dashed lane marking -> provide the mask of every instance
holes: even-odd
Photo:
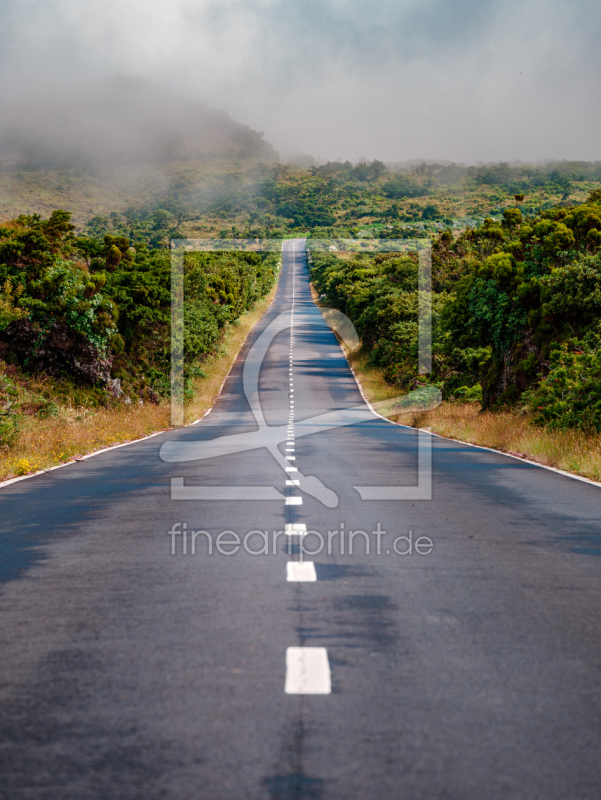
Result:
[[[312,582],[317,580],[316,570],[313,562],[293,562],[291,561],[287,563],[287,582]]]
[[[331,678],[329,662],[326,648],[320,647],[288,647],[286,653],[286,671],[285,694],[331,694]]]

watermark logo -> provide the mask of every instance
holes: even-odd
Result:
[[[252,530],[243,535],[231,530],[225,530],[215,534],[205,530],[190,530],[186,522],[176,522],[167,533],[170,538],[170,555],[219,555],[228,556],[244,553],[253,556],[276,556],[280,550],[280,538],[284,538],[284,545],[288,555],[299,555],[298,562],[302,563],[305,556],[314,557],[322,554],[333,555],[353,555],[358,552],[368,556],[428,556],[434,551],[434,542],[429,536],[416,534],[411,530],[403,534],[391,534],[382,528],[379,521],[372,532],[348,529],[342,521],[337,529],[322,533],[316,530],[306,530],[304,525],[287,525],[284,530]]]
[[[169,441],[161,446],[160,455],[165,462],[176,463],[205,460],[229,454],[239,454],[259,448],[266,448],[289,478],[291,470],[290,463],[278,448],[288,437],[288,425],[267,426],[261,405],[259,389],[259,375],[262,363],[275,336],[291,328],[331,328],[351,352],[361,345],[352,321],[337,309],[318,309],[315,305],[285,310],[274,319],[255,341],[245,360],[243,368],[243,389],[258,428],[252,432],[222,436],[206,441]],[[434,409],[441,401],[441,393],[435,386],[425,386],[413,392],[371,405],[366,402],[355,407],[337,410],[295,422],[295,438],[317,434],[326,430],[373,421],[375,415],[387,418],[411,411]],[[173,424],[183,424],[183,253],[196,249],[197,239],[173,242],[172,253],[172,418]],[[363,500],[411,500],[431,498],[431,436],[423,431],[418,431],[418,486],[353,486]],[[282,500],[286,497],[273,486],[185,486],[183,478],[171,478],[171,499],[176,500]],[[419,328],[418,344],[420,372],[429,372],[431,368],[431,310],[429,294],[429,278],[431,270],[430,249],[421,249],[420,255]],[[317,477],[304,475],[296,466],[293,470],[299,491],[314,497],[327,507],[332,508],[338,506],[338,496]],[[291,250],[304,242],[293,240],[284,243],[283,250]],[[206,240],[200,240],[201,246],[206,247]],[[390,249],[391,242],[387,240],[385,245]],[[226,249],[218,244],[214,249]]]

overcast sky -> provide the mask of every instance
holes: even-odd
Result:
[[[302,152],[324,158],[401,160],[413,158],[448,159],[470,163],[480,160],[601,159],[601,2],[595,0],[375,0],[185,0],[0,0],[0,81],[5,90],[50,79],[95,78],[117,73],[140,77],[227,111],[237,120],[262,131],[283,155]]]

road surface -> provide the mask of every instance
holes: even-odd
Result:
[[[434,800],[597,800],[601,795],[601,594],[600,489],[503,455],[433,437],[431,483],[418,471],[418,432],[382,420],[367,409],[337,342],[311,301],[303,242],[287,243],[276,299],[247,341],[212,413],[200,422],[1,489],[0,588],[0,797],[12,800]],[[378,491],[414,499],[371,500],[359,487],[381,487]]]

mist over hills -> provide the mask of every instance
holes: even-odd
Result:
[[[0,168],[4,171],[50,170],[112,165],[159,164],[192,159],[197,160],[225,157],[271,162],[278,160],[278,153],[263,138],[263,134],[235,121],[226,113],[162,90],[143,80],[118,75],[92,83],[49,88],[4,102],[0,130]]]

